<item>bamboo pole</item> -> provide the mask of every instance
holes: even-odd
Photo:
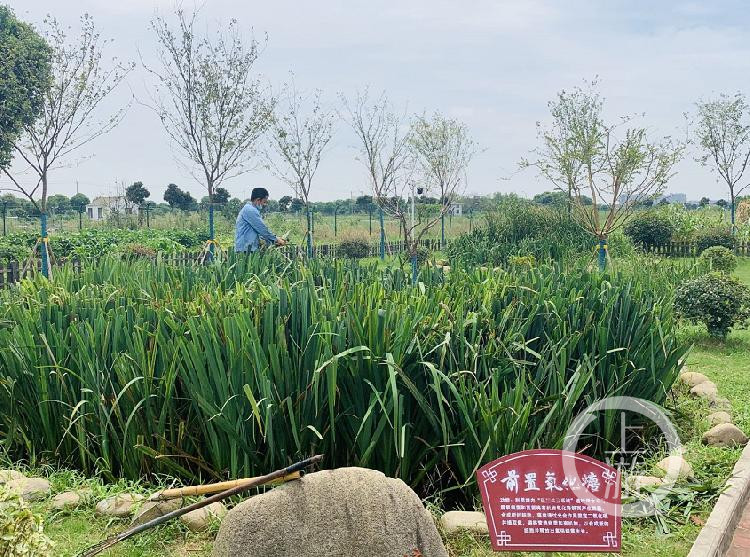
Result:
[[[216,493],[241,486],[246,484],[250,484],[256,481],[258,477],[247,478],[208,484],[169,489],[154,494],[148,499],[151,501],[162,501],[170,499],[204,495]],[[299,479],[304,475],[304,471],[299,471],[277,479],[272,481],[271,484],[279,484],[294,480]]]
[[[92,557],[113,546],[137,534],[195,510],[199,509],[232,496],[237,495],[252,488],[283,478],[319,462],[323,459],[323,455],[316,455],[285,468],[273,472],[267,475],[255,478],[251,481],[211,496],[195,503],[176,510],[115,535],[103,541],[80,552],[77,557]]]

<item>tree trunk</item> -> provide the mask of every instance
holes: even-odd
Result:
[[[382,207],[379,208],[380,230],[380,256],[381,260],[384,260],[385,254],[385,238],[384,221],[384,217]]]
[[[46,170],[42,172],[42,197],[40,201],[40,215],[41,237],[41,257],[42,273],[45,278],[50,278],[50,272],[48,246],[47,217],[47,192],[48,186]]]
[[[312,232],[312,216],[309,205],[306,205],[307,227],[307,255],[309,259],[313,257]]]
[[[606,237],[600,237],[599,242],[598,256],[598,260],[599,270],[603,272],[606,267],[607,249],[608,249]]]
[[[213,194],[213,185],[210,181],[209,184],[208,190],[209,196],[209,239],[208,254],[207,261],[211,262],[214,258],[215,252],[215,238],[214,217]]]

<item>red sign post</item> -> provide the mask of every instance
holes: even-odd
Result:
[[[486,465],[477,471],[477,478],[494,551],[559,551],[582,552],[621,552],[621,493],[620,474],[616,469],[587,456],[564,451],[540,449],[524,451],[508,455]]]

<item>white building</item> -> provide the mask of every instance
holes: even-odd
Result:
[[[449,207],[447,213],[453,216],[461,216],[463,213],[463,204],[461,203],[452,203]]]
[[[95,198],[86,208],[87,216],[92,220],[104,220],[112,214],[137,214],[138,210],[138,205],[128,202],[124,196],[101,196]]]

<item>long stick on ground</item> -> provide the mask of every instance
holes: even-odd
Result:
[[[180,488],[169,489],[156,493],[149,498],[149,501],[162,501],[170,499],[204,495],[220,492],[256,481],[259,478],[254,477],[209,484],[192,486],[188,486]],[[283,483],[300,478],[304,472],[300,471],[280,478],[270,483]]]
[[[202,508],[210,504],[241,493],[255,487],[259,486],[300,471],[322,460],[323,455],[316,455],[285,468],[273,472],[267,475],[255,478],[251,482],[245,483],[222,492],[183,508],[178,509],[162,516],[113,536],[104,541],[81,552],[78,557],[92,557],[122,541],[127,539],[137,534],[195,510]]]

